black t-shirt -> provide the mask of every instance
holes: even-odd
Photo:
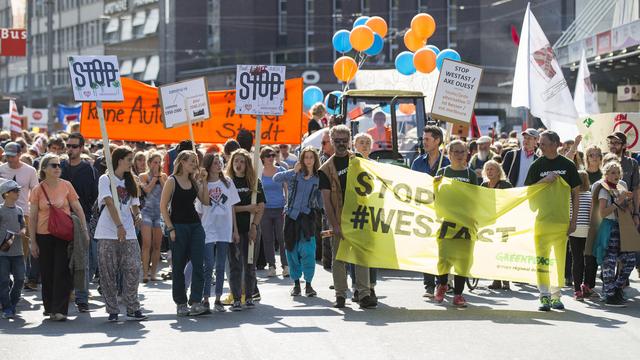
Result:
[[[339,179],[342,190],[342,198],[344,202],[347,178],[347,172],[349,164],[350,159],[348,155],[343,157],[334,156],[333,160]],[[331,184],[329,178],[323,171],[319,171],[319,190],[331,190]]]
[[[559,155],[557,157],[551,160],[543,156],[534,161],[530,167],[525,182],[525,186],[533,185],[551,173],[556,173],[565,180],[570,187],[572,189],[582,184],[582,183],[575,165],[572,161],[563,156]]]
[[[599,170],[595,171],[597,172],[591,172],[587,171],[590,183],[590,185],[592,185],[596,182],[602,179],[602,172]]]
[[[79,197],[79,201],[82,207],[88,222],[92,207],[98,196],[98,181],[99,177],[93,167],[87,161],[81,161],[77,166],[71,166],[67,159],[61,162],[62,171],[61,174],[61,178],[71,182],[75,190]]]
[[[451,166],[447,166],[438,170],[436,176],[442,176],[463,182],[468,183],[475,185],[480,185],[478,178],[474,171],[468,168],[461,170],[452,170]]]
[[[252,192],[245,177],[237,177],[232,180],[237,189],[240,201],[237,206],[251,205],[251,196]],[[236,212],[236,221],[239,233],[247,233],[250,229],[250,218],[251,212]],[[258,178],[258,186],[257,199],[256,203],[266,203],[265,197],[261,181]]]

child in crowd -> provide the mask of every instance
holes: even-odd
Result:
[[[14,180],[6,180],[0,187],[0,194],[3,198],[4,204],[0,205],[0,300],[2,307],[2,317],[7,319],[14,318],[16,314],[16,306],[21,297],[21,290],[24,285],[25,273],[25,267],[22,243],[22,238],[25,230],[24,215],[22,209],[16,205],[20,192],[20,187]]]

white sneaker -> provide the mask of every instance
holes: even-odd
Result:
[[[284,266],[283,271],[283,277],[288,277],[290,276],[289,272],[289,268],[288,266]]]
[[[275,277],[276,275],[276,271],[275,267],[269,267],[268,271],[267,272],[267,276],[270,277]]]

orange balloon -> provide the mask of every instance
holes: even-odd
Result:
[[[431,73],[436,67],[436,60],[437,56],[434,51],[428,48],[422,48],[415,52],[413,60],[416,70],[422,73]]]
[[[418,38],[413,30],[409,30],[405,33],[404,38],[404,43],[408,50],[414,52],[418,50],[423,47],[426,43],[426,41],[422,39]]]
[[[383,38],[386,36],[388,29],[387,23],[386,22],[383,18],[378,16],[375,16],[370,18],[366,21],[365,25],[371,28],[373,32],[377,33],[379,35]]]
[[[352,47],[356,50],[361,52],[366,50],[370,48],[374,41],[374,33],[372,29],[365,25],[361,25],[355,27],[351,32],[349,37]]]
[[[417,37],[425,40],[431,37],[435,31],[436,25],[434,18],[430,15],[425,13],[422,13],[415,15],[411,22],[411,29],[415,32]]]
[[[403,103],[399,105],[399,109],[403,114],[408,115],[415,113],[416,109],[414,104],[407,103]]]
[[[355,78],[356,73],[358,69],[356,61],[352,58],[348,56],[342,56],[335,61],[333,68],[334,74],[338,80],[345,82],[349,82]]]

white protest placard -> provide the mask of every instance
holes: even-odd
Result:
[[[165,128],[171,128],[192,122],[204,121],[210,117],[210,107],[208,95],[206,79],[201,77],[165,85],[159,87],[159,95],[163,112],[163,116]]]
[[[69,56],[68,60],[72,86],[75,100],[80,102],[89,101],[123,101],[124,99],[120,78],[119,67],[117,56]]]
[[[285,66],[259,65],[237,65],[236,82],[236,113],[240,114],[259,115],[282,115],[284,111],[285,85]]]
[[[36,108],[31,108],[24,106],[23,109],[23,116],[27,116],[27,123],[28,128],[38,127],[41,128],[46,128],[48,125],[48,110],[43,108],[44,109]]]
[[[483,70],[479,67],[461,62],[445,59],[442,66],[433,100],[431,112],[432,117],[444,121],[466,125],[470,123],[473,113],[476,98]]]
[[[640,152],[640,113],[629,113],[608,113],[594,114],[578,119],[577,123],[578,129],[583,138],[581,145],[586,149],[593,144],[600,147],[603,152],[609,152],[607,136],[616,131],[623,132],[627,137],[627,150],[634,152]]]

